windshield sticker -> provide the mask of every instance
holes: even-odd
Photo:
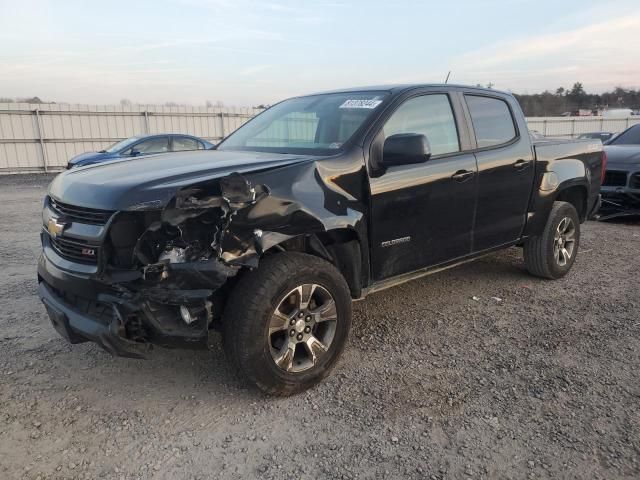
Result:
[[[376,98],[372,99],[355,99],[347,100],[338,108],[343,109],[373,109],[377,107],[383,101]]]

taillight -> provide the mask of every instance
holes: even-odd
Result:
[[[604,182],[605,176],[607,163],[608,157],[607,159],[607,154],[605,150],[603,150],[601,154],[601,186]]]

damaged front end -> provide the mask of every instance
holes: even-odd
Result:
[[[600,191],[602,199],[602,205],[596,217],[599,220],[606,220],[629,216],[640,216],[640,150],[637,145],[606,145],[605,149],[607,156],[606,170]]]
[[[597,220],[604,221],[622,217],[640,216],[640,175],[638,175],[638,193],[625,190],[621,190],[616,192],[608,192],[602,194],[602,204],[596,216]]]
[[[94,341],[117,356],[141,357],[151,345],[185,348],[207,348],[209,330],[217,328],[228,295],[241,271],[257,267],[261,257],[269,249],[283,249],[282,244],[297,244],[300,239],[307,239],[311,249],[330,260],[330,253],[310,234],[340,227],[352,227],[362,224],[363,209],[354,196],[338,185],[343,179],[323,174],[314,161],[283,169],[265,170],[247,176],[237,173],[180,186],[160,205],[146,196],[141,203],[133,203],[124,209],[109,211],[67,204],[59,200],[64,189],[54,187],[45,201],[42,238],[43,252],[39,261],[39,294],[56,329],[72,343]],[[354,179],[361,174],[354,169]],[[360,274],[353,269],[353,279]],[[357,185],[356,180],[344,184]]]
[[[247,215],[243,211],[249,209],[270,194],[266,186],[252,184],[240,174],[233,174],[197,187],[182,188],[162,210],[135,206],[130,210],[113,213],[104,224],[82,224],[96,218],[97,214],[89,209],[77,210],[49,197],[45,206],[45,230],[42,234],[44,250],[39,267],[40,295],[57,330],[73,343],[89,340],[95,341],[112,353],[123,356],[139,357],[150,344],[172,347],[203,348],[207,346],[208,332],[219,315],[222,300],[215,296],[242,268],[255,268],[265,245],[265,235],[259,229],[233,228],[234,220]],[[77,233],[84,228],[99,233],[95,245],[79,239]],[[47,227],[52,224],[62,225],[59,231]],[[85,249],[73,250],[75,245],[86,245]],[[90,252],[94,258],[81,256]]]

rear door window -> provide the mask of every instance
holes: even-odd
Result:
[[[468,105],[474,129],[478,147],[483,148],[495,146],[507,143],[516,137],[516,129],[511,112],[506,102],[498,98],[473,95],[465,95],[467,105]]]
[[[193,138],[176,136],[177,137],[173,137],[173,151],[186,151],[202,149],[202,144]]]

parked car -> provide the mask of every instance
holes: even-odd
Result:
[[[72,158],[68,163],[67,168],[71,168],[105,162],[125,158],[138,157],[147,155],[192,150],[204,150],[212,148],[213,144],[200,138],[188,135],[168,134],[158,134],[156,135],[146,135],[134,136],[115,143],[109,147],[98,152],[88,152],[80,154]]]
[[[602,207],[599,215],[599,219],[610,219],[616,217],[628,215],[640,215],[640,123],[629,128],[607,142],[604,148],[608,159],[604,181],[601,188],[602,200]]]
[[[328,374],[345,347],[351,323],[352,300],[365,298],[368,294],[474,259],[498,249],[522,244],[525,266],[532,275],[557,280],[571,269],[579,250],[580,226],[598,207],[603,162],[601,141],[563,140],[532,142],[520,107],[512,94],[485,89],[450,85],[416,85],[345,90],[287,99],[250,120],[209,152],[168,154],[65,171],[52,181],[44,204],[42,241],[43,251],[38,264],[38,292],[57,331],[72,343],[94,341],[115,355],[142,357],[149,344],[189,348],[207,348],[209,331],[221,329],[224,347],[231,364],[252,384],[271,394],[289,395],[311,387]]]
[[[591,132],[587,133],[583,133],[578,136],[578,139],[598,139],[602,141],[604,143],[613,137],[614,134],[610,132]]]

